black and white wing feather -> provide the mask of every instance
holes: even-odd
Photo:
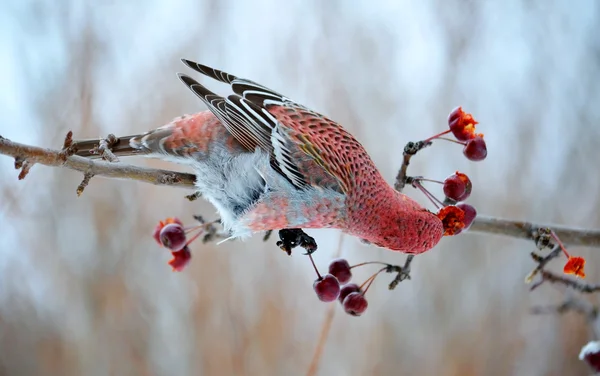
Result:
[[[235,94],[224,97],[217,95],[189,76],[179,73],[178,76],[185,85],[202,100],[233,136],[249,151],[254,151],[257,147],[270,154],[272,167],[299,189],[305,189],[309,184],[291,158],[285,133],[281,129],[276,119],[264,107],[269,104],[282,104],[290,101],[285,97],[261,85],[203,65],[183,59],[182,61],[188,66],[198,72],[219,81],[230,84]]]

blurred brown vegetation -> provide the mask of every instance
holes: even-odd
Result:
[[[411,165],[412,173],[441,179],[459,169],[470,175],[475,185],[471,200],[483,214],[596,228],[600,225],[600,174],[596,166],[600,158],[600,69],[599,4],[594,1],[475,2],[471,1],[375,2],[263,1],[86,2],[34,0],[22,3],[15,0],[0,4],[1,44],[0,134],[16,141],[58,147],[69,128],[80,138],[141,132],[161,125],[182,114],[200,111],[204,107],[174,76],[185,68],[179,61],[182,56],[260,82],[343,123],[363,143],[391,183],[400,164],[403,145],[443,129],[448,112],[458,104],[475,114],[488,141],[488,160],[470,164],[455,145],[440,144],[423,152]],[[157,221],[173,214],[189,222],[193,213],[214,217],[214,209],[202,201],[188,203],[182,190],[96,178],[79,199],[74,192],[81,178],[76,172],[35,166],[26,181],[17,181],[10,158],[0,158],[0,251],[0,371],[7,375],[303,375],[307,370],[327,308],[312,292],[313,271],[299,252],[290,258],[258,236],[247,242],[194,246],[191,266],[184,273],[172,273],[166,263],[170,255],[157,247],[150,235]],[[412,280],[389,293],[383,278],[370,290],[370,308],[362,318],[348,317],[338,307],[318,374],[322,375],[585,375],[589,370],[576,358],[589,333],[583,318],[573,313],[561,317],[529,315],[532,305],[561,303],[565,292],[545,286],[531,294],[522,281],[533,265],[528,256],[532,243],[498,237],[467,235],[449,239],[415,261]],[[363,246],[345,237],[342,252],[352,263],[374,260],[402,263],[403,256]],[[324,269],[337,248],[338,232],[310,231],[319,240],[318,265]],[[599,281],[600,256],[584,248],[576,251],[588,259],[588,280]],[[132,163],[173,168],[165,163],[132,158]],[[356,275],[360,281],[371,272],[365,268]],[[204,80],[210,87],[222,92],[227,89]],[[427,204],[415,191],[408,194]]]

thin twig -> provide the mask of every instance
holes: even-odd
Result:
[[[86,187],[87,187],[91,179],[94,175],[90,173],[85,173],[83,179],[77,188],[76,192],[77,196],[81,196],[81,195]]]
[[[581,281],[577,280],[550,272],[550,271],[543,270],[540,272],[543,281],[560,284],[580,292],[583,293],[594,293],[600,291],[600,285],[596,284],[588,284]]]
[[[481,233],[501,235],[515,238],[528,239],[534,240],[535,230],[541,228],[550,228],[559,236],[562,241],[570,246],[586,246],[600,248],[600,230],[594,229],[585,229],[549,224],[542,224],[531,222],[506,219],[478,215],[466,233]]]
[[[166,185],[175,187],[194,188],[195,176],[190,174],[158,169],[153,169],[93,160],[73,155],[68,152],[49,149],[26,145],[14,142],[0,136],[0,154],[11,156],[16,160],[15,167],[22,167],[25,163],[34,164],[34,163],[57,167],[64,167],[84,173],[90,173],[96,176],[101,176],[112,178],[139,181],[156,185]]]
[[[542,271],[547,264],[553,259],[557,257],[561,254],[561,248],[557,244],[554,248],[547,256],[543,257],[533,252],[532,251],[531,256],[538,264],[534,270],[528,274],[525,280],[526,283],[530,283],[537,274]],[[536,284],[531,287],[531,290],[537,288],[540,284]]]
[[[422,141],[416,142],[409,142],[405,147],[403,153],[403,162],[399,171],[396,178],[394,188],[401,193],[407,183],[406,181],[407,175],[407,170],[410,163],[411,158],[418,152],[424,148],[431,145],[431,141],[426,142]]]

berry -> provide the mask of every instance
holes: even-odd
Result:
[[[340,284],[343,285],[347,283],[351,280],[352,276],[351,269],[349,264],[346,259],[339,258],[332,261],[329,266],[329,273],[336,277]]]
[[[331,302],[337,299],[339,295],[340,291],[340,285],[338,280],[331,274],[327,274],[326,276],[320,277],[314,282],[313,287],[319,299],[324,302]]]
[[[173,223],[179,224],[179,225],[183,226],[183,224],[179,218],[175,217],[169,217],[164,221],[160,221],[156,226],[153,233],[153,237],[159,245],[163,245],[160,239],[160,233],[163,228],[168,224]]]
[[[587,362],[589,366],[593,369],[594,372],[600,372],[600,342],[596,341],[592,341],[585,345],[581,350],[579,355],[579,359]]]
[[[338,299],[340,303],[343,303],[344,299],[351,293],[355,292],[359,292],[361,291],[360,286],[354,283],[351,283],[347,284],[341,288],[340,293]]]
[[[346,297],[343,301],[343,307],[345,312],[353,316],[361,316],[368,307],[368,303],[363,293],[359,292],[353,292],[346,296]]]
[[[466,174],[457,171],[455,174],[451,175],[444,180],[443,187],[444,194],[449,198],[455,201],[464,201],[470,196],[472,188],[472,184],[470,180]]]
[[[482,137],[478,136],[474,138],[467,141],[465,146],[463,150],[463,154],[471,161],[480,161],[485,159],[487,155],[487,149],[485,141]]]
[[[475,131],[477,122],[472,115],[463,111],[461,107],[458,107],[451,112],[448,118],[448,123],[450,130],[458,141],[467,141],[473,138],[478,136],[482,136],[482,134],[476,134]]]
[[[173,257],[168,263],[173,269],[173,271],[181,272],[189,262],[191,258],[191,253],[187,245],[180,250],[172,253]]]
[[[443,236],[451,236],[456,235],[461,232],[464,227],[464,218],[465,214],[463,210],[454,205],[448,205],[441,208],[437,214],[438,218],[442,221],[444,232]]]
[[[467,230],[470,226],[477,215],[477,212],[475,208],[471,205],[463,203],[460,203],[456,206],[464,211],[464,220],[463,218],[464,228],[461,230],[463,231]]]
[[[174,252],[179,251],[186,245],[186,235],[184,229],[180,224],[174,223],[170,223],[165,225],[160,232],[160,238],[162,245]]]

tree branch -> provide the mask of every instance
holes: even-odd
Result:
[[[494,234],[518,238],[535,240],[535,234],[539,228],[551,228],[559,237],[562,241],[570,246],[586,246],[600,248],[600,230],[584,229],[562,226],[551,224],[542,224],[524,221],[519,221],[478,215],[466,233],[473,232],[490,234]]]
[[[81,172],[85,175],[138,181],[158,185],[163,185],[194,189],[195,175],[159,169],[145,168],[114,162],[108,162],[70,155],[74,152],[67,149],[71,146],[70,133],[66,140],[63,150],[56,150],[37,147],[14,142],[0,136],[0,153],[15,158],[15,168],[22,169],[18,179],[23,179],[33,164],[41,164],[50,166],[67,168]],[[584,229],[547,224],[539,224],[531,222],[497,218],[478,215],[469,229],[466,233],[479,233],[494,234],[525,239],[533,239],[538,228],[552,228],[563,241],[571,246],[587,246],[600,248],[600,230]],[[397,181],[403,181],[407,170],[403,170],[403,172]],[[420,150],[425,146],[419,144],[416,149]],[[412,152],[406,154],[412,156]]]
[[[36,163],[49,166],[69,168],[89,175],[128,180],[133,180],[158,185],[165,185],[194,189],[195,176],[192,174],[175,172],[167,170],[146,168],[112,162],[108,162],[81,157],[65,153],[65,148],[61,151],[37,147],[14,142],[0,136],[0,154],[8,155],[15,158],[15,168],[24,168],[19,178],[22,179],[31,166]]]

